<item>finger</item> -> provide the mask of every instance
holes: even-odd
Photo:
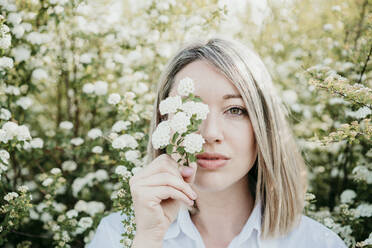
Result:
[[[170,186],[180,191],[181,191],[188,196],[191,200],[195,200],[197,195],[196,194],[193,190],[190,185],[185,182],[180,178],[173,175],[169,173],[159,173],[150,177],[143,179],[140,181],[138,181],[138,185],[141,185],[141,183],[146,183],[142,186]]]
[[[177,177],[181,177],[181,175],[178,169],[178,165],[176,161],[166,154],[162,154],[156,158],[147,166],[137,174],[136,175],[137,180],[140,179],[147,178],[155,174],[157,174],[163,172],[168,172],[172,174]]]
[[[182,168],[181,174],[184,178],[185,182],[192,184],[194,183],[195,179],[195,177],[197,169],[197,165],[195,162],[191,162],[188,167],[186,166],[182,166],[187,168]]]
[[[154,202],[159,203],[163,200],[165,200],[171,198],[175,200],[179,200],[185,202],[187,206],[188,205],[191,206],[195,203],[190,199],[185,194],[178,190],[172,187],[168,186],[159,186],[153,187],[155,186],[151,186],[149,187],[145,187],[147,191],[145,191],[147,196],[150,196],[150,199],[153,198],[152,201],[156,201]]]

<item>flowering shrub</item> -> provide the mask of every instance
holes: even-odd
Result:
[[[372,209],[369,189],[372,181],[371,114],[371,20],[369,0],[325,1],[293,1],[290,12],[282,6],[269,5],[270,15],[260,26],[252,22],[248,11],[251,6],[242,7],[242,12],[229,11],[215,0],[118,1],[48,0],[0,0],[0,246],[6,245],[24,247],[84,247],[91,239],[101,218],[110,212],[131,208],[131,199],[126,181],[145,165],[147,144],[149,139],[148,129],[152,114],[156,83],[165,64],[182,43],[198,37],[210,37],[219,32],[235,37],[254,47],[264,59],[290,111],[289,119],[309,167],[310,184],[305,212],[339,234],[350,247],[366,247],[372,243],[371,226]],[[162,103],[161,111],[174,113],[174,121],[168,123],[173,130],[184,132],[188,117],[196,114],[189,122],[199,124],[206,116],[205,107],[199,103],[185,102],[176,97]],[[203,142],[194,143],[193,134],[186,134],[183,140],[186,154],[197,152]],[[129,215],[125,223],[129,235],[123,244],[128,245],[133,237],[133,216]],[[154,146],[161,147],[168,146],[169,139],[163,139],[164,130],[159,130]],[[186,79],[178,95],[187,96],[192,90],[191,79]],[[182,106],[178,113],[176,106]]]

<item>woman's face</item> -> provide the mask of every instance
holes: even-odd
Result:
[[[189,64],[178,73],[175,78],[175,83],[172,88],[169,95],[173,96],[177,94],[177,89],[179,80],[185,77],[189,77],[193,79],[195,84],[195,95],[199,96],[209,107],[210,112],[200,126],[199,133],[205,138],[204,152],[215,153],[221,154],[229,158],[225,166],[214,169],[208,169],[201,167],[199,162],[193,186],[196,190],[208,192],[214,192],[223,190],[235,184],[240,180],[245,180],[245,176],[252,167],[257,155],[255,138],[251,123],[248,116],[245,105],[236,87],[222,74],[217,69],[206,62],[199,60]]]

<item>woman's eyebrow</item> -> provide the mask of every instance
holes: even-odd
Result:
[[[242,99],[242,96],[239,94],[227,94],[223,96],[223,99],[226,100],[234,98],[238,98]],[[196,95],[194,96],[200,98],[201,98],[200,96]]]

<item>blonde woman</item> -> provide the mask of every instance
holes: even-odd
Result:
[[[151,129],[151,134],[158,123],[168,117],[159,114],[159,104],[161,100],[176,94],[177,85],[182,78],[189,77],[195,81],[195,93],[209,106],[210,112],[197,131],[206,139],[203,147],[205,152],[197,156],[197,162],[188,167],[179,166],[175,157],[167,155],[165,151],[152,149],[151,142],[148,147],[149,163],[145,168],[130,179],[130,186],[134,204],[137,228],[133,248],[178,248],[194,248],[293,247],[328,247],[333,248],[346,246],[336,234],[319,223],[303,215],[304,197],[307,185],[305,165],[286,120],[286,112],[278,97],[269,74],[259,57],[248,48],[236,42],[223,39],[212,39],[206,42],[199,42],[189,45],[178,52],[168,64],[160,80]],[[121,234],[124,230],[121,221],[124,217],[115,212],[102,220],[95,236],[89,247],[120,247]]]

